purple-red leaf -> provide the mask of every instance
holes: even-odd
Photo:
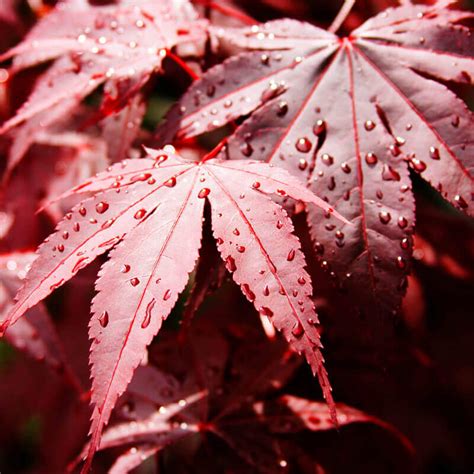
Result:
[[[473,115],[466,106],[444,83],[448,81],[472,84],[474,65],[474,35],[463,22],[472,18],[472,13],[449,10],[440,6],[408,6],[381,12],[344,39],[310,25],[290,20],[278,20],[259,26],[213,31],[213,37],[222,49],[244,51],[210,70],[195,83],[172,110],[158,133],[159,139],[171,140],[173,136],[189,137],[217,127],[254,111],[230,138],[225,154],[229,158],[252,158],[283,166],[308,181],[310,187],[356,225],[351,227],[323,219],[320,211],[310,206],[308,219],[316,253],[334,283],[343,290],[348,288],[358,295],[364,307],[377,306],[380,313],[389,314],[398,307],[406,285],[414,220],[414,206],[408,168],[418,173],[459,209],[471,213],[472,204],[474,155]],[[222,80],[230,76],[236,80]]]

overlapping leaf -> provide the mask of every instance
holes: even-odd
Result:
[[[233,159],[248,157],[285,167],[308,181],[310,187],[354,223],[353,227],[323,219],[319,210],[310,207],[308,218],[315,249],[330,277],[342,290],[350,288],[365,307],[375,307],[383,314],[391,314],[398,306],[405,288],[411,248],[411,235],[414,224],[414,206],[408,169],[416,171],[459,209],[471,214],[473,186],[474,119],[467,107],[445,84],[451,82],[472,84],[474,69],[474,35],[464,23],[473,17],[471,13],[450,10],[440,6],[406,6],[388,10],[369,20],[345,39],[310,25],[290,20],[281,20],[242,29],[217,29],[214,37],[222,49],[244,51],[208,71],[200,81],[195,82],[172,111],[158,134],[159,139],[170,140],[172,136],[189,137],[222,125],[241,116],[253,113],[229,140],[226,156]]]
[[[310,277],[304,269],[305,261],[290,219],[282,208],[271,200],[270,195],[286,196],[318,205],[330,214],[333,210],[283,169],[247,160],[230,162],[210,159],[198,163],[186,161],[168,148],[168,152],[148,150],[151,158],[131,160],[110,167],[108,171],[74,189],[71,193],[96,192],[95,196],[77,205],[58,226],[56,232],[39,247],[38,255],[17,297],[18,302],[2,324],[3,331],[18,320],[23,313],[67,281],[99,255],[115,247],[100,271],[96,286],[98,293],[93,302],[90,326],[94,413],[92,418],[90,460],[98,445],[102,428],[107,422],[117,398],[125,389],[135,369],[145,355],[147,346],[160,329],[162,322],[170,313],[196,262],[200,245],[204,203],[207,198],[211,205],[213,230],[222,259],[245,295],[261,314],[269,318],[297,352],[302,353],[319,379],[325,398],[332,405],[330,389],[322,359],[317,317],[311,297]]]
[[[54,59],[54,63],[37,82],[31,95],[15,115],[2,126],[0,133],[16,128],[13,133],[15,141],[10,157],[9,168],[13,168],[23,156],[28,146],[42,128],[65,116],[79,104],[81,100],[103,83],[105,94],[102,108],[105,116],[126,106],[148,80],[153,72],[160,70],[163,59],[169,50],[181,44],[193,41],[203,41],[205,37],[204,23],[198,19],[191,5],[186,1],[166,1],[157,3],[146,0],[136,2],[122,1],[118,5],[92,6],[85,2],[64,2],[37,24],[23,42],[2,56],[3,60],[14,57],[12,72]],[[129,136],[135,128],[132,121],[128,131]],[[128,143],[118,135],[114,139]]]
[[[160,452],[168,446],[187,437],[195,436],[195,445],[205,444],[211,450],[216,436],[224,441],[247,465],[247,472],[286,472],[292,468],[292,457],[296,451],[290,436],[284,444],[278,435],[292,435],[306,430],[319,431],[334,429],[330,411],[324,403],[288,395],[271,397],[282,390],[294,374],[299,365],[298,361],[281,340],[270,340],[252,335],[242,326],[242,340],[235,351],[207,314],[193,329],[182,349],[169,336],[161,343],[159,360],[166,368],[166,373],[151,366],[139,367],[132,382],[120,402],[117,412],[121,420],[104,433],[100,449],[133,447],[118,457],[112,469],[124,474],[139,465],[152,453]],[[405,443],[404,437],[389,425],[360,411],[341,404],[338,408],[338,419],[341,426],[358,422],[367,422],[377,424],[392,432]],[[192,367],[181,384],[172,375],[181,372],[182,367]],[[199,463],[199,455],[193,451],[186,456],[197,456],[193,462]],[[235,466],[230,459],[227,465]]]

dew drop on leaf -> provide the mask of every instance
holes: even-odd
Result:
[[[170,299],[172,293],[170,289],[167,289],[164,294],[163,296],[163,300],[165,301],[169,300],[169,297]]]
[[[130,284],[135,287],[136,286],[140,283],[140,280],[137,278],[135,277],[130,280]]]
[[[391,215],[389,212],[385,211],[381,211],[379,214],[379,218],[381,223],[383,224],[387,224],[389,223],[391,219]]]
[[[209,195],[210,193],[210,189],[208,188],[202,188],[199,192],[198,194],[198,198],[203,199]]]
[[[300,138],[296,141],[295,146],[298,151],[303,153],[307,153],[311,150],[312,146],[312,145],[311,141],[307,138],[305,137],[301,137],[303,138]]]
[[[264,316],[268,317],[272,317],[274,313],[273,312],[271,309],[265,306],[261,306],[259,310],[259,313]]]
[[[100,202],[96,205],[96,209],[97,213],[102,214],[106,212],[109,207],[109,204],[103,201],[101,202]]]
[[[175,177],[171,177],[171,178],[167,180],[164,184],[167,187],[171,188],[175,186],[176,184],[176,179]]]
[[[374,153],[370,152],[365,155],[365,160],[368,165],[371,166],[375,165],[378,161],[378,159],[376,155]]]
[[[107,326],[109,322],[109,316],[107,311],[105,311],[100,315],[99,320],[100,325],[104,328],[107,327]]]

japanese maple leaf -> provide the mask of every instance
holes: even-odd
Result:
[[[251,114],[231,137],[225,155],[230,159],[249,157],[284,167],[307,181],[309,187],[352,221],[353,227],[322,219],[320,210],[310,206],[308,220],[316,252],[334,284],[342,290],[350,289],[364,308],[376,308],[379,314],[391,314],[398,306],[406,287],[411,251],[411,237],[415,219],[409,169],[419,174],[460,210],[472,214],[474,137],[473,116],[466,106],[444,83],[451,82],[472,84],[474,68],[474,34],[462,23],[474,17],[472,13],[451,10],[437,6],[410,6],[385,11],[369,20],[344,39],[311,25],[291,20],[280,20],[241,29],[216,29],[213,36],[222,49],[244,51],[209,70],[200,80],[195,82],[171,112],[158,134],[159,139],[168,141],[174,136],[185,138],[213,129],[239,117]]]
[[[143,0],[131,2],[124,0],[115,5],[92,6],[85,2],[63,2],[38,23],[21,43],[3,55],[0,60],[13,58],[12,73],[54,59],[53,65],[40,77],[29,98],[11,119],[1,126],[0,133],[4,133],[16,127],[12,133],[14,138],[20,134],[21,152],[13,148],[9,163],[9,171],[21,160],[28,145],[25,138],[32,140],[32,136],[44,127],[65,116],[77,106],[83,98],[103,84],[105,93],[102,109],[103,114],[107,115],[126,106],[155,72],[160,70],[163,59],[173,47],[193,41],[203,41],[205,37],[205,20],[199,20],[191,5],[185,0],[169,0],[158,2]],[[133,125],[128,132],[134,129]]]
[[[80,390],[80,383],[68,363],[58,334],[45,306],[40,303],[29,310],[25,316],[6,335],[7,342],[17,349],[37,360],[45,363],[54,370],[64,375],[66,381],[72,384],[75,388]],[[35,256],[33,252],[13,252],[0,255],[0,314],[2,318],[7,314],[14,304],[14,297],[20,287]]]
[[[64,283],[98,256],[114,247],[109,260],[100,270],[96,286],[98,293],[93,301],[90,327],[92,376],[93,380],[92,401],[94,405],[90,459],[98,445],[102,428],[107,422],[118,395],[124,391],[134,371],[144,356],[146,348],[175,304],[196,262],[200,245],[204,204],[208,200],[211,206],[213,232],[222,258],[235,281],[261,314],[270,318],[296,351],[304,354],[314,373],[318,375],[323,392],[329,403],[333,403],[320,349],[318,320],[311,297],[311,280],[304,268],[305,260],[291,222],[284,209],[270,199],[269,194],[290,197],[320,206],[328,212],[333,210],[285,170],[267,164],[245,160],[232,162],[207,158],[199,163],[184,160],[170,147],[165,151],[149,150],[150,158],[129,160],[113,166],[93,179],[75,188],[71,193],[96,192],[95,196],[77,205],[58,226],[55,233],[40,246],[38,255],[17,297],[17,303],[2,324],[3,330],[18,320],[23,313]]]
[[[306,431],[322,431],[334,429],[329,408],[323,403],[280,393],[299,367],[299,361],[281,340],[269,340],[240,323],[237,342],[224,334],[214,321],[223,316],[217,313],[214,319],[207,314],[193,328],[187,340],[179,347],[172,334],[167,333],[153,356],[161,370],[152,366],[140,367],[116,409],[117,422],[104,432],[99,449],[127,448],[116,460],[110,472],[125,473],[138,466],[150,456],[183,439],[193,437],[193,450],[186,456],[193,456],[190,462],[200,472],[204,472],[198,446],[202,444],[213,450],[215,438],[220,438],[247,466],[247,470],[240,471],[230,458],[221,452],[222,446],[212,457],[217,464],[223,456],[227,465],[240,472],[248,472],[249,466],[260,472],[285,472],[293,466],[293,453],[297,451],[291,436]],[[338,416],[341,426],[358,422],[374,423],[392,432],[409,447],[409,442],[391,426],[354,408],[338,403]],[[178,382],[178,374],[182,373],[186,374],[182,382]],[[281,435],[286,435],[287,443],[282,443]],[[182,457],[183,450],[178,461],[186,464]]]

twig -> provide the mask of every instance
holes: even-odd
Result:
[[[355,3],[355,0],[345,0],[340,10],[337,15],[328,29],[329,32],[335,33],[341,26],[344,22],[353,7]]]

